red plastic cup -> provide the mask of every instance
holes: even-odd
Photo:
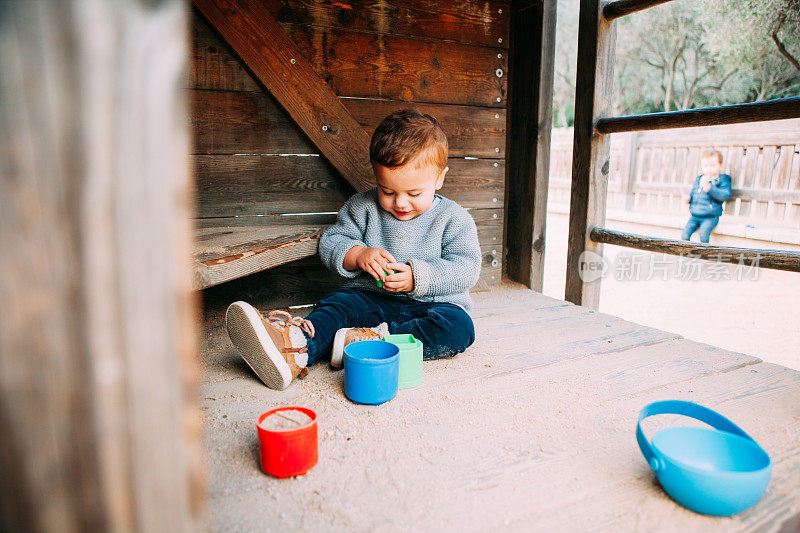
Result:
[[[275,477],[282,478],[303,475],[316,465],[318,461],[318,440],[317,417],[314,411],[307,408],[287,406],[270,410],[260,415],[257,420],[257,430],[259,441],[261,467],[264,472]],[[303,412],[311,418],[311,422],[298,428],[285,430],[268,430],[261,427],[262,421],[270,415],[282,410],[295,410]]]

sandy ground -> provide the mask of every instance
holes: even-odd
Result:
[[[455,359],[424,362],[424,383],[379,406],[354,405],[344,395],[344,373],[321,363],[283,392],[270,390],[258,381],[230,343],[224,330],[224,302],[205,306],[200,348],[203,380],[199,391],[208,482],[209,529],[215,531],[403,531],[408,530],[455,531],[509,530],[608,531],[773,531],[800,509],[797,481],[800,374],[727,350],[682,339],[671,333],[798,368],[792,312],[800,275],[762,270],[755,281],[624,281],[611,268],[603,286],[601,310],[624,319],[587,310],[513,286],[475,295],[478,341]],[[730,519],[700,516],[675,504],[661,489],[639,451],[632,430],[642,405],[666,398],[691,400],[720,410],[754,435],[770,454],[775,468],[769,489],[757,506]],[[286,405],[310,407],[318,416],[319,462],[307,475],[281,480],[261,473],[255,423],[260,412]],[[568,217],[558,214],[549,218],[545,293],[562,298]],[[608,259],[638,251],[607,249]],[[659,420],[647,433],[667,426]],[[704,301],[703,310],[686,302]],[[247,295],[230,293],[230,301]]]
[[[697,263],[685,262],[679,266],[679,258],[614,246],[606,245],[604,255],[610,268],[602,281],[600,311],[631,321],[679,334],[687,338],[755,356],[763,360],[800,370],[800,321],[797,314],[800,295],[800,273],[763,269],[751,270],[705,263],[698,271]],[[547,224],[544,294],[562,300],[564,293],[568,215],[548,213]],[[676,230],[619,222],[608,222],[610,228],[668,238],[678,238]],[[712,235],[712,243],[729,246],[768,248],[782,248],[773,243]],[[798,247],[785,246],[781,249],[798,249]]]
[[[380,406],[355,405],[344,396],[344,372],[331,370],[327,364],[315,365],[308,376],[281,392],[268,389],[258,381],[228,340],[223,325],[224,307],[206,309],[201,348],[203,372],[200,398],[208,474],[209,529],[215,531],[659,531],[774,531],[800,509],[797,442],[800,434],[799,373],[740,354],[686,340],[669,333],[571,305],[516,287],[502,287],[475,295],[476,343],[457,358],[424,362],[424,382]],[[674,503],[660,488],[637,446],[633,430],[639,410],[649,402],[668,398],[691,400],[720,410],[756,437],[772,457],[774,468],[770,488],[756,507],[730,518],[700,516]],[[307,475],[279,480],[260,472],[255,422],[259,414],[276,406],[310,407],[318,416],[319,462]],[[645,430],[649,435],[676,422],[655,416]]]

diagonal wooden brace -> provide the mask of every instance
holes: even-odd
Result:
[[[369,136],[343,106],[336,95],[303,56],[263,3],[257,0],[193,0],[194,5],[223,38],[260,82],[274,97],[326,158],[358,192],[374,187],[375,183],[369,159]]]

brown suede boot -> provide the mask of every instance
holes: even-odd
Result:
[[[388,324],[384,322],[377,326],[371,328],[365,327],[342,328],[337,331],[334,338],[331,354],[331,366],[338,368],[343,366],[344,349],[349,343],[365,340],[381,340],[385,335],[389,335]]]
[[[276,390],[284,390],[296,378],[303,378],[308,372],[307,365],[307,334],[309,338],[314,336],[313,323],[300,317],[293,317],[285,311],[271,311],[266,318],[261,316],[255,308],[246,302],[238,301],[229,306],[226,313],[226,326],[229,337],[240,353],[242,357],[265,385]]]

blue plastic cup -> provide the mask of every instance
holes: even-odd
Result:
[[[664,490],[678,503],[698,513],[716,516],[728,516],[745,510],[757,502],[765,490],[771,476],[771,462],[767,453],[746,433],[726,418],[712,410],[691,402],[671,400],[651,403],[641,410],[637,427],[637,440],[641,451],[655,473]],[[691,427],[672,427],[657,432],[650,443],[642,431],[641,422],[644,418],[659,414],[675,414],[690,417],[710,425],[715,429]]]
[[[371,405],[377,405],[393,399],[398,391],[399,367],[399,349],[396,345],[380,340],[369,340],[350,343],[344,349],[345,387],[345,395],[355,403]]]

